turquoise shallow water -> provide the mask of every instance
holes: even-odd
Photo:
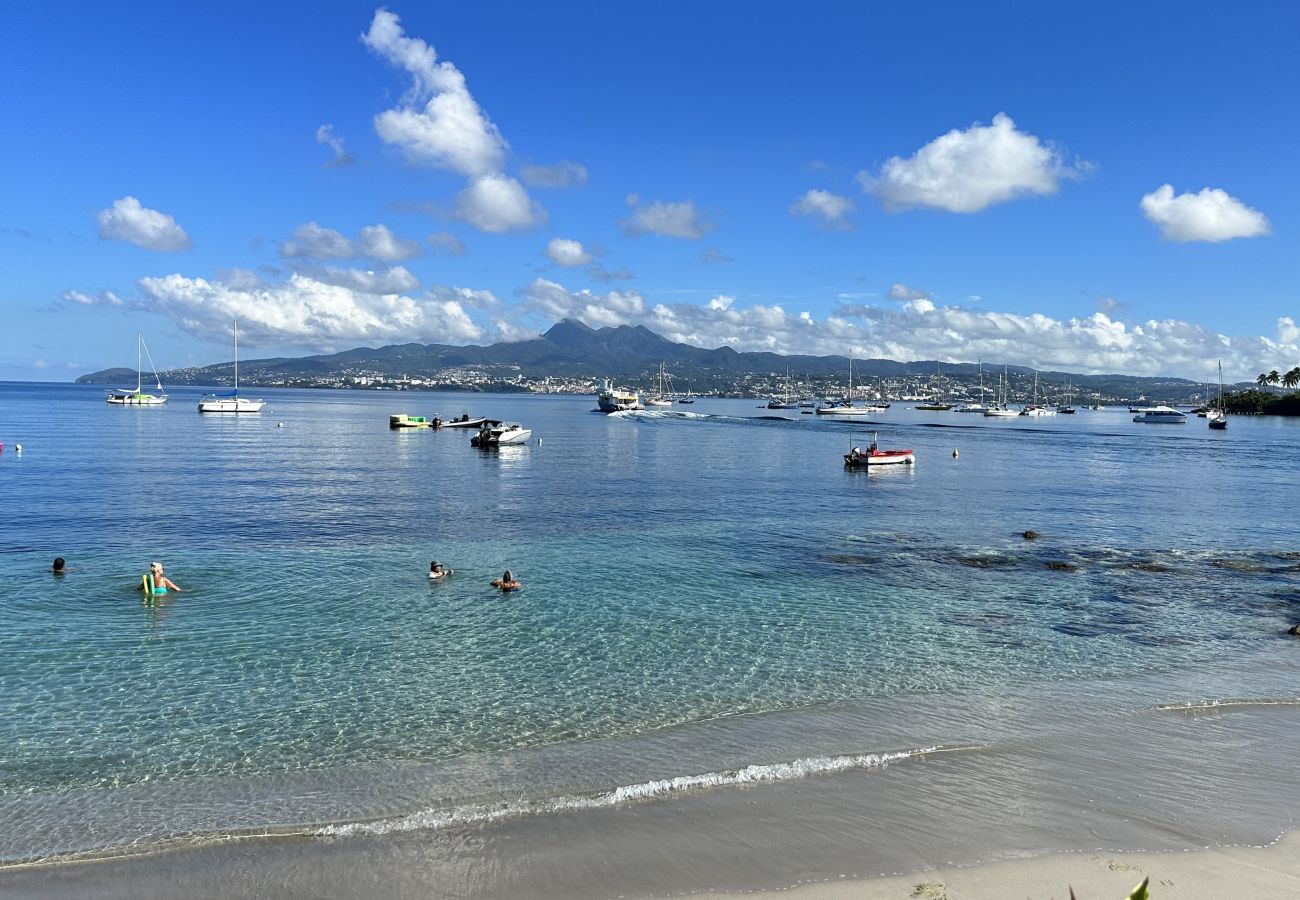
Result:
[[[1232,698],[1294,699],[1290,672],[1256,678],[1236,661],[1291,652],[1279,633],[1300,617],[1300,556],[1293,523],[1300,429],[1288,421],[1240,419],[1218,434],[1194,418],[1185,426],[1140,426],[1119,410],[1028,423],[894,409],[878,418],[882,445],[914,448],[918,466],[870,474],[843,470],[851,427],[806,416],[773,417],[750,401],[702,401],[662,413],[595,415],[590,398],[270,391],[260,417],[203,418],[183,389],[162,409],[109,409],[96,388],[0,384],[0,617],[0,858],[29,858],[246,829],[331,827],[459,809],[509,795],[542,809],[551,800],[756,764],[798,764],[782,778],[839,770],[801,762],[830,756],[984,744],[1012,733],[974,712],[1015,693],[1031,729],[1061,730],[1059,685],[1105,698],[1090,712],[1103,722],[1134,704]],[[541,441],[488,454],[470,449],[466,431],[390,432],[389,413],[454,415],[463,410],[523,421]],[[186,590],[146,610],[132,586],[153,558]],[[486,584],[508,566],[526,587],[503,597]],[[1185,689],[1111,690],[1152,675]],[[424,575],[435,557],[457,573],[433,586]],[[45,571],[54,555],[67,557],[71,571],[57,579]]]

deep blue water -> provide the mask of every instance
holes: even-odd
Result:
[[[358,821],[459,805],[512,791],[542,798],[754,763],[749,722],[770,722],[764,752],[792,760],[853,749],[841,725],[873,708],[870,731],[891,747],[990,739],[989,722],[963,717],[961,707],[1020,691],[1047,716],[1062,684],[1104,696],[1107,686],[1156,674],[1189,688],[1164,700],[1295,697],[1285,678],[1254,680],[1237,663],[1247,656],[1266,668],[1292,650],[1279,634],[1300,618],[1300,547],[1295,526],[1300,422],[1238,418],[1221,434],[1192,417],[1184,426],[1139,425],[1120,409],[1029,422],[894,409],[876,418],[882,446],[914,448],[919,464],[898,471],[846,472],[840,457],[864,429],[792,412],[778,418],[750,401],[705,400],[660,413],[594,415],[590,397],[270,391],[260,416],[208,417],[194,411],[199,390],[176,389],[163,409],[114,409],[90,386],[0,384],[0,858],[25,858],[198,833]],[[535,431],[530,446],[477,452],[465,431],[389,431],[389,413],[457,415],[462,411],[521,421]],[[153,558],[186,590],[149,610],[132,588]],[[504,597],[487,584],[509,567],[525,589]],[[425,578],[432,558],[456,570],[443,584]],[[67,575],[48,574],[52,557],[68,559]],[[927,702],[928,727],[911,719]]]

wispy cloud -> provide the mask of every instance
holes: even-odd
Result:
[[[385,263],[405,261],[422,255],[423,249],[418,241],[398,237],[387,226],[380,224],[363,227],[354,241],[336,230],[324,227],[313,221],[299,226],[288,239],[280,243],[280,255],[286,258],[321,260],[365,258]]]
[[[455,235],[449,232],[438,232],[427,235],[426,242],[435,252],[445,256],[460,257],[466,255],[467,249],[463,242]]]
[[[845,197],[820,189],[810,189],[790,206],[789,210],[792,215],[819,217],[824,228],[851,229],[855,227],[853,222],[846,217],[854,208],[852,201]]]
[[[628,205],[633,207],[633,214],[623,222],[623,231],[630,235],[656,234],[660,236],[692,240],[701,238],[713,228],[713,224],[705,219],[692,201],[676,202],[666,202],[657,201],[645,206],[639,206],[639,197],[633,194],[628,196]]]
[[[322,164],[326,167],[340,167],[353,165],[355,161],[354,157],[346,150],[344,139],[335,133],[331,124],[322,124],[317,129],[315,137],[318,143],[328,145],[333,153],[333,157]]]
[[[527,165],[520,168],[520,175],[524,182],[535,187],[559,189],[583,185],[588,179],[588,171],[584,165],[568,161],[562,161],[551,166]]]

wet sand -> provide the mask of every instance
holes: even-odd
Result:
[[[1079,900],[1121,900],[1146,877],[1152,900],[1223,900],[1227,898],[1251,898],[1255,900],[1284,900],[1300,896],[1300,834],[1292,832],[1269,847],[1226,847],[1183,852],[1141,853],[1074,853],[961,868],[940,867],[907,875],[794,886],[787,890],[766,893],[708,894],[719,900],[734,898],[779,897],[789,900],[1022,900],[1065,900],[1072,888]]]

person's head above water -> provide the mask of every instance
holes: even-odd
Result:
[[[432,561],[430,565],[430,571],[436,571],[441,570],[442,567],[440,562],[436,561]]]
[[[52,571],[57,572],[61,572],[64,570],[65,562],[64,558],[58,557],[53,560],[52,567]]]
[[[503,575],[502,580],[506,582],[514,581],[512,574],[510,570],[506,570]]]
[[[163,566],[159,561],[154,561],[150,563],[149,569],[152,574],[157,575],[163,573]]]

